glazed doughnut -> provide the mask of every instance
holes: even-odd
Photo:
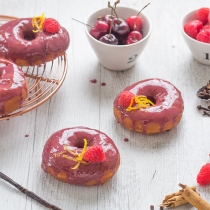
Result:
[[[30,66],[39,65],[52,60],[59,56],[64,55],[69,45],[70,40],[68,32],[65,28],[61,27],[58,33],[53,34],[46,31],[34,33],[32,30],[36,30],[36,28],[32,26],[32,18],[23,18],[21,19],[13,20],[5,24],[0,27],[0,57],[2,57],[11,60],[19,66]]]
[[[20,68],[15,64],[11,61],[4,59],[0,58],[0,116],[4,116],[20,108],[22,104],[25,100],[27,98],[28,92],[27,82],[26,82],[24,74]]]
[[[118,95],[114,102],[114,114],[118,122],[130,130],[135,131],[140,133],[151,134],[159,133],[164,131],[169,130],[175,126],[180,122],[184,108],[183,101],[180,91],[173,85],[169,82],[161,79],[148,79],[136,83],[128,87],[122,92]],[[130,91],[136,96],[142,95],[154,103],[155,105],[144,108],[133,110],[127,111],[126,108],[120,105],[119,101],[121,94],[126,91]]]
[[[103,184],[112,178],[117,171],[120,164],[120,155],[117,148],[112,140],[105,134],[97,130],[92,129],[84,127],[75,127],[61,130],[53,134],[45,144],[42,156],[42,169],[46,172],[50,174],[55,178],[66,183],[77,185],[96,185]],[[88,148],[86,152],[87,152],[96,145],[102,147],[105,158],[104,162],[96,163],[89,163],[83,160],[77,169],[73,169],[78,162],[71,160],[72,159],[78,158],[71,154],[73,152],[76,154],[81,154],[84,148],[84,139],[86,139]]]

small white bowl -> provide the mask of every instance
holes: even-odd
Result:
[[[136,43],[129,45],[111,45],[103,43],[92,37],[89,32],[91,27],[85,26],[85,31],[89,42],[100,62],[105,68],[118,71],[125,70],[131,68],[136,62],[146,45],[150,36],[152,28],[151,22],[147,16],[141,13],[139,16],[141,18],[142,22],[143,39]],[[94,12],[88,16],[85,22],[86,24],[93,25],[96,23],[98,17],[104,16],[110,13],[110,8],[105,8]],[[137,15],[138,11],[134,9],[126,7],[119,6],[116,11],[119,18],[127,18],[133,15]]]
[[[203,64],[210,65],[210,44],[201,42],[194,39],[187,35],[184,30],[184,25],[189,22],[197,19],[197,11],[199,10],[195,10],[185,15],[181,21],[180,28],[181,26],[181,31],[185,41],[189,48],[194,58],[198,61]]]

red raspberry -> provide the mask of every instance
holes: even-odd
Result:
[[[196,39],[196,37],[198,33],[200,30],[201,29],[203,28],[202,22],[198,20],[193,20],[195,21],[191,21],[185,24],[184,26],[184,30],[188,36],[190,36],[192,38]]]
[[[208,17],[208,21],[210,24],[210,13]]]
[[[201,185],[206,185],[210,183],[210,163],[208,163],[202,167],[197,177],[197,183]]]
[[[60,28],[60,25],[55,19],[51,18],[47,18],[43,23],[42,28],[48,32],[50,32],[54,34],[55,33],[59,32]]]
[[[197,40],[205,43],[210,43],[210,29],[203,29],[205,30],[201,30],[198,34],[196,38]]]
[[[207,24],[204,26],[203,27],[200,31],[206,29],[210,29],[210,25],[208,24]]]
[[[210,9],[208,8],[202,8],[198,10],[197,15],[197,19],[203,23],[204,26],[208,21],[208,17],[210,12]]]
[[[123,108],[128,108],[131,102],[131,99],[136,96],[131,92],[130,91],[126,91],[122,93],[119,99],[119,102],[120,106],[125,107]]]
[[[85,152],[83,157],[85,161],[89,162],[90,163],[100,163],[104,161],[105,159],[105,154],[104,154],[102,146],[98,145],[90,147],[86,152]]]

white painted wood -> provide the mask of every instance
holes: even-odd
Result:
[[[148,44],[136,65],[132,69],[122,72],[115,72],[104,69],[98,62],[85,37],[84,27],[78,23],[72,21],[71,17],[84,21],[88,14],[107,5],[107,0],[61,0],[38,0],[34,1],[30,0],[15,1],[9,0],[0,0],[1,14],[22,17],[31,17],[39,15],[45,12],[46,16],[55,18],[70,32],[71,42],[68,52],[69,69],[66,79],[60,90],[48,101],[40,107],[22,116],[6,121],[0,121],[0,170],[25,187],[52,203],[65,210],[75,209],[84,210],[105,210],[116,209],[149,210],[150,204],[159,205],[165,196],[179,189],[178,183],[192,185],[196,184],[196,177],[202,165],[209,162],[210,145],[209,141],[210,131],[209,126],[210,118],[204,117],[197,111],[196,106],[201,103],[195,96],[196,91],[209,80],[210,67],[200,64],[193,59],[182,38],[179,27],[179,23],[182,16],[189,11],[205,6],[209,6],[209,1],[185,0],[170,1],[166,0],[150,0],[151,4],[144,12],[151,18],[153,25],[153,32]],[[121,154],[121,166],[114,178],[103,186],[93,187],[81,187],[65,184],[56,180],[41,170],[41,156],[44,144],[51,134],[60,129],[79,125],[99,129],[107,134],[114,140]],[[113,114],[113,102],[117,94],[127,86],[143,79],[156,77],[162,78],[171,82],[181,90],[185,104],[185,110],[181,123],[169,132],[151,136],[135,133],[124,128],[115,121]],[[9,210],[13,209],[20,210],[41,210],[45,208],[16,190],[5,182],[0,180],[0,209]],[[121,0],[121,5],[137,8],[141,9],[149,1]],[[210,186],[197,187],[203,198],[210,201]],[[195,210],[189,204],[175,209],[180,210]],[[97,83],[93,84],[88,81],[92,79],[97,79]],[[106,82],[107,86],[100,86],[102,82]],[[128,138],[130,142],[124,142],[124,138]],[[27,139],[24,134],[30,134]],[[204,101],[202,105],[208,105]]]

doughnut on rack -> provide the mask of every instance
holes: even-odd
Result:
[[[60,56],[54,60],[38,66],[20,67],[23,71],[25,75],[27,83],[28,83],[28,97],[22,105],[21,108],[10,114],[6,116],[0,117],[0,121],[2,120],[6,120],[17,116],[22,115],[36,108],[45,102],[53,96],[58,90],[61,86],[66,76],[67,70],[67,56],[66,54],[62,56]],[[19,18],[8,16],[4,16],[0,15],[0,26],[9,21],[14,20]]]

